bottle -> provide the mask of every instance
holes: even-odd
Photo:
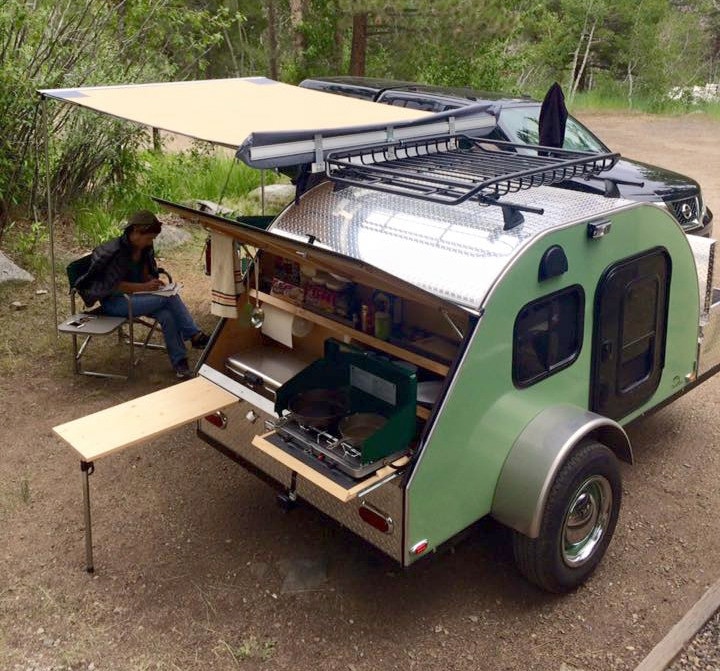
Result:
[[[365,304],[362,304],[361,309],[361,327],[362,331],[368,334],[373,335],[374,331],[374,324],[371,311],[369,305]]]
[[[391,333],[391,318],[389,313],[384,311],[376,311],[374,317],[374,334],[376,338],[383,340],[389,340]]]

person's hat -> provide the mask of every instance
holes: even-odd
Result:
[[[145,233],[149,232],[158,233],[161,231],[162,222],[151,212],[148,210],[140,210],[132,215],[128,220],[128,227],[139,231]]]

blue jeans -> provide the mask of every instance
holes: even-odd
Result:
[[[161,326],[171,364],[175,367],[182,361],[187,359],[186,347],[184,341],[189,339],[200,331],[179,295],[168,296],[161,296],[149,294],[134,294],[130,297],[134,317],[147,316],[157,319]],[[106,315],[128,317],[128,304],[125,296],[111,296],[101,301],[103,311]]]

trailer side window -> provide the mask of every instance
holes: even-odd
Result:
[[[527,387],[571,365],[578,356],[582,347],[583,332],[584,292],[581,286],[575,285],[526,304],[520,311],[515,322],[513,338],[513,360],[512,369],[513,383],[520,388]]]

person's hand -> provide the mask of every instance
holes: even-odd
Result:
[[[154,278],[144,283],[143,284],[143,291],[155,291],[160,289],[165,286],[164,282],[158,278]]]

